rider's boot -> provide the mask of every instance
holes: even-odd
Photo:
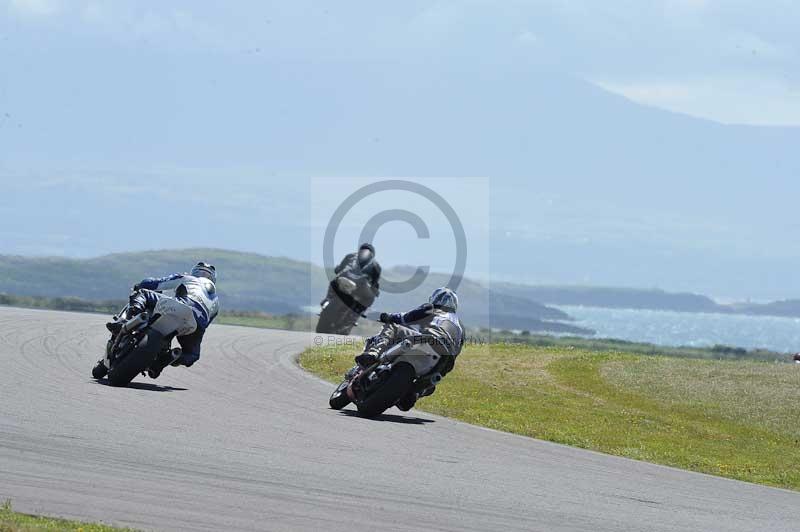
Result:
[[[157,379],[165,368],[173,362],[172,351],[162,351],[158,356],[155,361],[151,364],[147,371],[149,377],[153,379]]]
[[[359,355],[355,357],[355,361],[360,367],[365,368],[375,363],[381,354],[391,342],[390,338],[386,333],[386,329],[379,334],[372,337],[368,340],[364,351]]]
[[[435,385],[430,385],[419,391],[413,390],[409,392],[399,400],[397,404],[396,403],[397,408],[404,412],[410,410],[414,406],[418,399],[432,395],[435,391],[436,387]]]
[[[144,307],[141,301],[136,298],[136,296],[132,296],[128,308],[123,315],[120,316],[118,320],[107,322],[105,327],[115,336],[122,328],[125,322],[129,320],[144,311]]]
[[[415,391],[410,391],[397,402],[395,406],[402,411],[405,412],[409,411],[415,404],[417,400],[418,396]]]
[[[155,380],[167,366],[171,364],[174,367],[181,365],[182,349],[177,347],[170,350],[162,352],[148,369],[148,375]]]
[[[362,369],[368,367],[372,365],[377,361],[380,354],[378,351],[372,349],[368,349],[361,354],[355,357],[355,361]]]

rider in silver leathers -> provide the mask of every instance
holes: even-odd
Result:
[[[159,360],[155,366],[151,368],[151,377],[156,378],[167,364],[191,366],[199,359],[202,340],[205,332],[219,312],[219,304],[216,292],[216,269],[211,265],[201,262],[193,268],[191,274],[173,274],[165,277],[144,279],[134,287],[134,292],[130,295],[128,317],[134,316],[145,310],[152,311],[160,299],[170,297],[159,292],[163,290],[175,290],[174,299],[191,308],[196,322],[196,329],[189,334],[176,338],[182,349],[182,355],[176,360]]]
[[[387,348],[406,339],[425,337],[433,338],[430,344],[441,356],[439,363],[428,375],[437,373],[443,377],[454,368],[456,358],[461,352],[465,339],[464,329],[457,315],[458,298],[454,291],[447,288],[438,288],[431,296],[429,302],[405,313],[381,314],[380,319],[385,325],[379,334],[369,339],[364,352],[356,358],[356,363],[361,367],[372,365]],[[436,386],[422,378],[419,390],[413,390],[397,404],[399,409],[406,411],[413,407],[417,399],[434,393]]]

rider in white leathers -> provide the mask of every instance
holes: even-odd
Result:
[[[146,278],[135,286],[129,302],[128,319],[146,310],[152,311],[160,299],[170,297],[159,292],[163,290],[174,290],[176,294],[172,298],[190,307],[195,318],[196,325],[193,331],[177,338],[183,352],[178,359],[161,357],[150,367],[149,375],[156,379],[168,364],[175,366],[181,365],[189,367],[199,359],[202,340],[205,332],[219,312],[219,304],[216,292],[216,271],[213,265],[200,262],[192,269],[191,274],[175,274],[159,278]]]
[[[430,344],[441,356],[441,360],[429,375],[437,373],[443,377],[453,369],[456,358],[461,352],[464,342],[464,329],[457,315],[458,298],[455,292],[448,288],[440,288],[434,291],[427,303],[405,313],[381,314],[380,321],[385,324],[381,332],[368,340],[365,351],[355,359],[360,368],[372,365],[387,348],[406,339],[424,336],[432,339]],[[433,394],[436,386],[422,378],[419,389],[413,390],[397,404],[399,409],[406,411],[412,408],[418,398]]]

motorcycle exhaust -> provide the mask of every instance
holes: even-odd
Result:
[[[380,355],[379,362],[384,363],[390,362],[399,356],[409,351],[413,348],[413,342],[409,339],[404,339],[401,343],[393,346]]]
[[[441,382],[443,378],[441,374],[437,372],[430,376],[430,380],[431,384],[436,385],[437,385]]]

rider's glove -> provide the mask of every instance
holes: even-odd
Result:
[[[379,321],[383,323],[390,323],[392,322],[391,317],[388,313],[382,312],[379,317]]]

